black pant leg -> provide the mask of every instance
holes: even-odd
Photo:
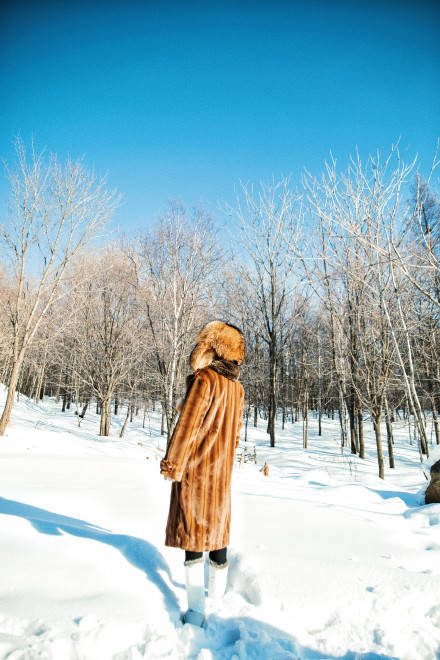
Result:
[[[203,553],[202,552],[198,552],[188,551],[185,550],[185,562],[189,561],[193,561],[199,559],[203,557]]]
[[[224,565],[227,561],[227,547],[218,550],[212,551],[210,551],[209,556],[210,559],[214,562],[219,565]]]

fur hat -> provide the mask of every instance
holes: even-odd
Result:
[[[190,365],[193,370],[201,369],[207,366],[217,358],[228,360],[241,364],[244,358],[245,352],[245,343],[243,335],[239,329],[232,325],[219,320],[215,320],[207,324],[196,336],[196,344],[190,356]]]

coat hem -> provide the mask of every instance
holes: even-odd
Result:
[[[229,545],[229,539],[226,539],[224,543],[220,545],[216,543],[214,546],[210,545],[205,545],[202,547],[189,543],[182,542],[182,543],[165,540],[165,547],[171,547],[192,552],[208,552],[222,549]]]

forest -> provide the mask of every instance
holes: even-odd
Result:
[[[384,478],[385,461],[393,469],[393,420],[407,420],[408,442],[418,446],[421,461],[440,440],[439,416],[440,202],[436,185],[437,152],[424,177],[417,158],[405,163],[396,144],[385,156],[379,152],[363,160],[356,152],[341,171],[332,156],[317,177],[306,171],[298,182],[286,177],[259,184],[238,183],[235,202],[221,207],[215,217],[200,206],[188,207],[179,201],[171,202],[164,213],[131,235],[118,235],[108,229],[115,211],[121,207],[122,197],[80,161],[61,160],[54,154],[40,152],[16,140],[16,161],[5,170],[8,198],[2,201],[3,216],[0,223],[0,380],[9,390],[1,415],[0,436],[5,433],[16,398],[23,393],[38,402],[45,396],[55,397],[63,411],[74,408],[79,426],[92,405],[100,415],[99,435],[111,435],[111,413],[123,409],[126,415],[121,436],[134,418],[153,409],[162,411],[162,433],[170,437],[177,418],[176,401],[184,394],[189,355],[198,329],[216,317],[239,326],[245,334],[247,350],[240,377],[245,389],[245,435],[249,425],[267,428],[268,444],[276,446],[275,419],[284,425],[301,424],[304,450],[308,444],[308,425],[311,415],[318,420],[320,434],[323,415],[339,420],[341,446],[364,458],[363,422],[370,419],[374,425],[379,477]]]

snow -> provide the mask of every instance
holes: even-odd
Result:
[[[309,449],[302,449],[302,424],[290,424],[278,429],[278,446],[271,449],[263,426],[248,429],[249,447],[257,446],[258,466],[248,462],[234,470],[232,492],[233,502],[228,590],[222,602],[207,601],[207,627],[201,630],[179,622],[186,605],[182,551],[163,546],[170,486],[159,474],[159,461],[165,447],[158,411],[151,413],[143,430],[141,416],[135,419],[122,440],[117,436],[126,412],[112,419],[111,438],[98,437],[98,416],[91,410],[79,428],[73,410],[63,413],[51,398],[38,405],[21,396],[13,411],[12,424],[0,442],[0,658],[11,660],[133,660],[157,658],[207,660],[367,659],[431,660],[440,657],[440,504],[422,505],[426,481],[415,445],[411,446],[402,420],[394,425],[396,470],[386,469],[386,481],[378,479],[372,426],[366,421],[367,457],[362,461],[339,448],[337,421],[324,420],[322,439],[317,436],[317,420],[310,420]],[[259,471],[266,460],[271,474],[267,477]],[[0,406],[6,393],[0,389]]]

